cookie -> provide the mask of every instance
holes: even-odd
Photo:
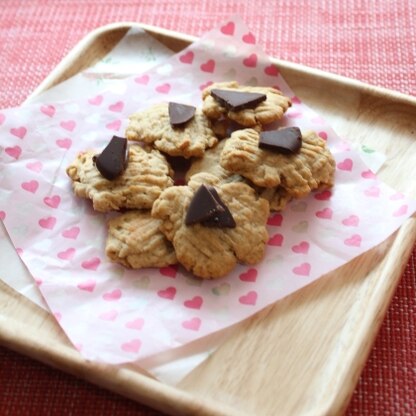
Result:
[[[138,141],[151,144],[157,149],[171,156],[182,156],[186,158],[193,157],[202,157],[206,148],[210,148],[216,144],[218,140],[211,126],[211,122],[207,118],[200,109],[196,109],[193,118],[182,126],[173,127],[170,121],[168,103],[159,103],[143,111],[138,112],[130,116],[128,126],[126,130],[126,136],[129,140]],[[216,128],[223,130],[222,126]]]
[[[269,205],[267,201],[258,197],[251,187],[243,183],[236,183],[220,184],[219,179],[212,175],[207,174],[197,175],[193,176],[188,186],[181,186],[165,190],[155,202],[152,209],[152,217],[162,220],[161,230],[172,243],[178,260],[187,270],[204,279],[214,279],[224,276],[232,270],[238,262],[249,264],[255,264],[262,260],[268,236],[265,225],[269,214]],[[235,222],[235,228],[219,228],[200,224],[186,225],[185,220],[190,205],[196,192],[200,187],[202,183],[213,185],[222,201],[230,211]]]
[[[335,162],[324,140],[311,130],[302,134],[302,144],[299,152],[292,154],[283,154],[259,148],[259,133],[251,128],[234,132],[226,142],[220,158],[220,163],[223,168],[243,176],[251,181],[257,186],[271,188],[280,186],[290,195],[296,198],[305,196],[314,189],[332,186],[335,169]]]
[[[202,91],[203,105],[202,110],[209,119],[216,120],[220,119],[224,117],[236,122],[244,127],[262,126],[273,122],[282,118],[284,114],[291,105],[290,99],[282,94],[279,90],[271,87],[260,87],[240,86],[236,81],[229,82],[215,83],[206,88]],[[234,111],[221,103],[211,95],[212,90],[219,90],[245,92],[251,93],[264,94],[267,98],[253,108],[244,108],[238,111]]]
[[[89,150],[78,155],[74,162],[67,168],[66,172],[73,181],[72,185],[75,195],[92,200],[94,210],[104,212],[125,208],[134,209],[150,209],[155,201],[164,189],[173,185],[172,172],[170,167],[164,156],[157,150],[142,147],[138,145],[130,145],[128,152],[128,159],[127,166],[124,172],[114,180],[108,180],[101,175],[96,166],[93,159],[97,152]]]
[[[161,221],[157,219],[152,218],[149,211],[135,211],[137,210],[124,213],[108,221],[108,235],[105,250],[106,254],[111,261],[119,263],[127,267],[136,269],[148,267],[163,267],[177,263],[176,256],[172,245],[166,238],[159,228]]]

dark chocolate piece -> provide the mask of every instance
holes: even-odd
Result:
[[[302,145],[302,135],[300,129],[296,127],[288,127],[277,130],[269,131],[265,131],[260,133],[259,147],[268,150],[270,150],[285,154],[291,154],[295,153],[299,151]]]
[[[249,108],[251,109],[256,107],[256,106],[267,99],[266,95],[261,93],[255,93],[249,92],[228,90],[216,89],[211,89],[211,96],[216,100],[222,105],[229,110],[238,111]]]
[[[193,118],[195,113],[196,107],[188,105],[173,102],[169,102],[169,107],[168,107],[170,122],[172,126],[177,127],[183,126],[185,124]]]
[[[97,168],[103,177],[109,180],[113,180],[123,173],[127,165],[128,156],[127,147],[127,139],[116,136],[113,136],[109,143],[102,152],[101,154],[94,156],[93,160]]]
[[[235,222],[229,210],[220,198],[215,188],[201,185],[195,193],[188,208],[185,220],[185,225],[190,225],[198,223],[208,227],[233,228],[236,226]]]

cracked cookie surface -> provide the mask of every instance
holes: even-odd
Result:
[[[135,113],[129,117],[130,121],[126,130],[126,136],[129,140],[138,141],[154,145],[154,147],[163,152],[172,156],[181,156],[188,158],[193,156],[200,157],[204,154],[205,149],[214,146],[218,140],[211,126],[211,123],[203,113],[201,109],[196,109],[194,117],[182,127],[171,127],[168,109],[168,103],[159,103],[143,111]]]
[[[172,245],[166,238],[159,228],[161,221],[157,219],[152,218],[149,211],[131,211],[122,214],[108,221],[108,234],[105,251],[110,260],[121,264],[127,267],[135,269],[149,267],[163,267],[171,265],[177,262],[175,253]]]
[[[202,91],[203,105],[202,110],[207,117],[213,120],[217,120],[225,117],[236,122],[245,127],[249,127],[262,126],[273,122],[282,118],[284,114],[291,105],[290,99],[282,94],[281,91],[271,87],[261,87],[241,86],[235,81],[230,82],[214,83]],[[261,93],[266,95],[266,100],[262,102],[252,109],[249,108],[238,111],[229,110],[219,103],[211,94],[211,89],[217,89],[247,92]]]
[[[66,170],[67,174],[73,181],[72,185],[75,195],[92,200],[94,210],[104,212],[125,208],[134,209],[150,209],[155,201],[164,189],[173,185],[172,172],[170,167],[164,156],[157,150],[142,147],[138,145],[130,145],[128,152],[128,163],[124,173],[112,181],[103,177],[95,166],[93,159],[97,152],[91,150],[82,152]]]
[[[302,145],[298,153],[288,155],[258,148],[259,133],[251,128],[234,132],[226,142],[220,158],[220,163],[223,168],[246,177],[256,185],[262,187],[271,188],[280,186],[291,196],[298,198],[305,196],[315,189],[319,188],[332,187],[335,169],[335,161],[326,144],[315,132],[309,131],[302,134]]]
[[[155,202],[152,209],[152,217],[162,220],[161,230],[172,243],[174,247],[178,261],[197,276],[208,279],[214,279],[224,276],[232,270],[238,262],[250,264],[256,264],[263,258],[268,237],[265,225],[269,214],[269,205],[267,201],[258,197],[253,189],[244,183],[236,183],[220,184],[217,177],[207,174],[202,175],[194,175],[187,186],[181,186],[165,190]],[[185,219],[188,207],[196,191],[202,183],[214,186],[222,200],[230,211],[236,223],[236,228],[226,228],[206,227],[200,224],[185,225]]]

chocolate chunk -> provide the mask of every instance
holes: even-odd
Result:
[[[227,109],[234,111],[238,111],[249,108],[251,109],[256,107],[256,106],[267,99],[266,94],[248,92],[216,89],[211,89],[211,96]]]
[[[295,153],[299,151],[302,145],[302,135],[300,129],[296,127],[289,127],[277,130],[269,131],[265,131],[260,133],[259,147],[265,149],[274,151],[285,154],[290,154]]]
[[[102,152],[101,154],[94,156],[93,160],[97,168],[103,177],[107,179],[112,180],[116,178],[123,173],[127,165],[127,139],[116,136],[113,136],[109,143]]]
[[[193,118],[195,113],[196,108],[192,106],[173,102],[169,102],[169,107],[168,107],[170,122],[172,126],[177,127],[183,126],[185,124]]]
[[[234,220],[229,210],[220,198],[215,188],[201,185],[195,193],[188,208],[185,220],[185,225],[191,225],[196,223],[200,223],[204,226],[210,227],[229,228],[234,228],[236,225]]]

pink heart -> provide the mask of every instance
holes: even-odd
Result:
[[[211,73],[214,72],[215,66],[215,61],[211,59],[206,62],[200,65],[200,69],[205,72]]]
[[[171,88],[171,85],[168,83],[163,83],[165,84],[158,85],[155,89],[158,93],[167,94],[168,94]]]
[[[92,98],[88,99],[88,101],[91,105],[95,105],[97,106],[101,104],[103,100],[103,96],[102,95],[98,95]]]
[[[41,162],[40,161],[36,161],[34,162],[30,162],[26,164],[27,169],[31,170],[37,173],[38,173],[42,170],[43,166]]]
[[[60,124],[61,127],[66,130],[71,132],[75,129],[76,125],[76,122],[73,120],[70,120],[66,121],[62,121]]]
[[[45,197],[43,201],[44,201],[45,204],[52,208],[58,208],[59,204],[60,204],[61,200],[60,196],[56,195],[55,195],[51,197]]]
[[[281,225],[283,220],[283,216],[280,214],[275,214],[271,216],[268,219],[267,223],[268,225],[279,226]]]
[[[122,295],[122,291],[119,289],[115,289],[111,291],[103,294],[103,299],[107,301],[115,301],[120,299]]]
[[[226,35],[232,36],[234,33],[235,28],[235,24],[232,22],[228,22],[227,24],[223,25],[220,29],[221,32]]]
[[[269,239],[267,244],[273,246],[281,246],[283,242],[283,235],[279,234],[276,234]]]
[[[192,64],[194,57],[194,53],[192,51],[188,51],[188,52],[180,56],[179,59],[182,63],[191,64]]]
[[[340,161],[337,165],[338,169],[346,171],[351,171],[353,166],[353,161],[349,158],[347,158],[341,162]]]
[[[21,256],[23,253],[23,249],[19,248],[16,248],[16,252]]]
[[[270,76],[278,76],[279,74],[279,72],[276,66],[272,64],[271,64],[264,69],[265,74],[269,75]]]
[[[301,99],[300,101],[299,97],[295,96],[291,98],[292,105],[293,104],[301,104]]]
[[[200,329],[201,323],[201,319],[196,317],[193,318],[189,320],[186,320],[182,322],[182,326],[183,328],[195,331],[197,331]]]
[[[323,219],[331,219],[333,214],[333,213],[332,209],[328,208],[324,208],[323,210],[318,211],[315,213],[316,217]]]
[[[358,234],[355,234],[351,236],[351,237],[344,240],[344,244],[348,246],[360,247],[362,241],[362,237]]]
[[[134,80],[136,83],[144,85],[147,85],[149,81],[150,77],[147,75],[141,75],[143,76],[136,77]]]
[[[101,260],[97,257],[93,257],[90,259],[86,260],[81,263],[81,265],[84,269],[89,270],[96,271],[99,266],[101,262]]]
[[[95,288],[96,284],[96,281],[92,279],[89,279],[77,285],[78,289],[89,292],[93,292]]]
[[[201,91],[213,84],[213,82],[211,81],[209,81],[205,83],[200,85],[199,88]]]
[[[309,276],[311,268],[311,266],[310,264],[305,262],[305,263],[300,264],[300,265],[293,268],[292,270],[296,275],[305,276]]]
[[[287,115],[288,117],[293,119],[294,118],[298,118],[302,116],[302,112],[300,111],[291,111],[287,113]]]
[[[162,275],[173,278],[175,278],[177,273],[178,267],[179,266],[175,265],[173,266],[169,266],[160,268],[159,271]]]
[[[111,122],[107,124],[106,123],[106,128],[110,130],[118,131],[120,129],[121,125],[121,120],[116,120]]]
[[[124,103],[121,101],[119,101],[115,103],[110,105],[109,108],[110,111],[116,112],[120,112],[122,111],[124,107]]]
[[[380,193],[380,188],[377,186],[371,186],[371,187],[365,190],[364,193],[366,196],[373,197],[379,197]]]
[[[25,136],[27,132],[27,129],[24,127],[21,127],[17,128],[11,128],[10,131],[11,134],[21,139],[23,139]]]
[[[303,241],[296,245],[292,246],[292,251],[296,253],[307,254],[309,250],[310,246],[308,242],[304,241]]]
[[[118,312],[115,310],[111,310],[100,314],[99,317],[100,319],[108,321],[114,321],[118,315]]]
[[[6,217],[6,213],[4,211],[0,211],[0,220],[3,221],[4,221],[4,220]]]
[[[330,191],[326,190],[325,191],[315,194],[314,197],[315,199],[323,201],[325,200],[329,200],[331,198],[332,194]]]
[[[5,152],[11,157],[17,160],[20,157],[22,150],[19,146],[15,146],[13,147],[9,147],[5,148]]]
[[[139,318],[132,321],[127,322],[124,326],[130,329],[141,330],[144,324],[144,319],[140,318]]]
[[[157,293],[159,297],[166,299],[170,299],[170,300],[174,299],[174,298],[176,294],[176,288],[174,287],[169,287],[163,290],[159,290]]]
[[[65,260],[70,260],[74,257],[76,250],[73,248],[68,248],[67,250],[60,252],[57,255],[58,258]]]
[[[245,272],[240,274],[239,277],[241,281],[250,282],[255,282],[257,278],[258,273],[256,269],[252,268],[250,268]]]
[[[72,144],[72,140],[69,138],[65,138],[61,139],[57,139],[56,142],[57,146],[64,149],[68,149],[70,148]]]
[[[318,136],[322,138],[322,139],[326,141],[328,138],[328,136],[326,132],[324,131],[320,131],[318,134]]]
[[[257,63],[257,55],[254,53],[253,53],[243,60],[243,64],[247,67],[253,68],[256,67]]]
[[[46,115],[50,117],[53,117],[55,113],[56,110],[54,106],[52,105],[45,105],[41,106],[41,112]]]
[[[342,224],[346,225],[347,226],[358,226],[359,222],[359,217],[355,215],[351,215],[343,220],[342,219]]]
[[[55,217],[48,217],[44,218],[41,218],[38,222],[41,227],[45,229],[53,229],[57,221]]]
[[[402,193],[398,192],[394,194],[388,199],[393,200],[399,200],[404,198],[404,195]]]
[[[367,170],[362,172],[361,173],[361,177],[362,177],[366,179],[375,179],[376,177],[376,176],[371,170]]]
[[[133,353],[137,353],[140,349],[142,344],[140,340],[138,339],[134,339],[130,341],[122,344],[121,347],[122,350],[126,352]]]
[[[0,125],[2,125],[5,120],[6,116],[5,118],[5,115],[0,113]]]
[[[69,239],[75,239],[77,238],[80,231],[80,228],[76,226],[65,230],[62,232],[62,236]]]
[[[248,44],[255,44],[255,36],[250,32],[246,33],[248,34],[243,35],[242,39],[243,41],[244,42]]]
[[[239,296],[239,301],[241,304],[248,305],[255,305],[257,300],[257,296],[258,296],[256,291],[249,291],[247,294],[240,297]]]
[[[55,318],[58,322],[62,319],[62,314],[59,312],[54,312],[53,314]]]
[[[203,298],[200,296],[194,296],[192,299],[184,301],[184,303],[185,307],[193,309],[200,309],[202,305],[203,301]]]
[[[32,180],[28,182],[23,182],[21,185],[22,189],[32,193],[36,193],[37,189],[38,189],[39,185],[38,181],[34,180]]]
[[[408,209],[408,205],[401,205],[394,213],[393,211],[393,216],[398,217],[406,214]]]

